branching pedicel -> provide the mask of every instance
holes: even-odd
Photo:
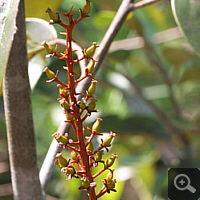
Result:
[[[73,18],[76,12],[72,13],[73,6],[67,13],[62,14],[63,16],[68,18],[68,24],[63,23],[60,18],[59,13],[54,13],[49,7],[46,11],[50,17],[50,23],[57,24],[63,27],[67,31],[60,33],[66,36],[66,51],[60,55],[56,53],[56,49],[55,49],[44,41],[42,44],[50,57],[53,56],[66,60],[66,66],[62,67],[67,71],[68,77],[68,83],[66,84],[58,79],[58,70],[56,74],[47,67],[43,70],[49,79],[47,82],[54,82],[58,83],[60,98],[58,100],[65,112],[67,118],[66,122],[71,124],[77,136],[77,141],[74,141],[68,137],[68,132],[63,136],[56,132],[52,135],[57,141],[59,146],[71,150],[71,158],[68,160],[63,157],[61,152],[57,154],[55,163],[67,177],[67,179],[76,178],[81,178],[82,184],[78,189],[86,191],[90,200],[95,200],[106,193],[110,193],[110,191],[116,191],[115,186],[116,180],[112,178],[114,169],[110,169],[118,155],[113,154],[108,160],[102,161],[103,149],[109,150],[108,149],[111,145],[111,141],[116,134],[112,132],[110,134],[104,141],[102,139],[101,145],[95,151],[92,142],[95,135],[99,135],[100,124],[102,120],[101,118],[97,118],[91,129],[87,127],[90,133],[90,136],[84,138],[84,133],[83,122],[90,116],[92,112],[98,112],[95,110],[96,102],[95,89],[97,81],[93,78],[92,73],[96,61],[92,57],[95,51],[98,46],[96,42],[93,42],[93,45],[84,50],[82,58],[74,60],[72,55],[76,50],[72,50],[72,41],[76,42],[72,37],[72,33],[75,26],[83,20],[84,18],[89,17],[89,13],[91,9],[90,1],[86,0],[86,3],[82,11],[80,8],[80,17],[77,19]],[[81,94],[76,93],[75,85],[88,77],[91,78],[91,86],[82,94],[83,96],[81,100],[77,101],[76,97]],[[82,59],[87,59],[89,62],[85,70],[85,75],[75,81],[74,64],[79,63]],[[96,184],[95,179],[105,171],[109,171],[103,182],[102,188],[96,195],[95,188]],[[97,174],[92,174],[92,168],[97,166],[101,162],[102,168]]]

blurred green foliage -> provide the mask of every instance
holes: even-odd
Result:
[[[172,33],[161,34],[161,31],[170,30],[176,26],[169,0],[165,0],[157,4],[142,8],[129,15],[118,34],[114,40],[116,42],[123,41],[107,55],[96,77],[98,81],[96,94],[98,98],[97,107],[101,112],[90,117],[85,126],[91,126],[97,115],[103,118],[101,129],[103,133],[111,131],[117,132],[112,151],[120,156],[116,161],[116,168],[115,175],[118,181],[116,185],[118,192],[105,195],[102,199],[130,199],[130,195],[136,200],[147,200],[163,198],[167,200],[167,168],[172,167],[199,167],[200,162],[200,140],[198,136],[200,129],[199,105],[200,97],[200,60],[184,37],[180,34],[174,40]],[[27,34],[28,38],[28,49],[36,48],[37,58],[31,53],[30,65],[31,69],[30,78],[38,76],[32,86],[33,91],[32,95],[33,111],[36,136],[39,167],[41,166],[52,139],[51,134],[56,131],[62,116],[62,110],[56,100],[58,96],[58,90],[55,83],[47,84],[45,74],[41,74],[43,68],[47,66],[54,71],[60,70],[59,78],[66,81],[66,77],[62,68],[62,60],[52,58],[44,59],[44,52],[39,48],[39,42],[33,41],[31,36]],[[100,43],[119,6],[121,1],[93,0],[92,5],[91,17],[86,19],[75,28],[73,38],[77,40],[83,49],[91,45],[94,40]],[[47,194],[59,199],[78,200],[88,199],[77,188],[80,184],[79,180],[66,181],[64,175],[59,173],[60,169],[56,168],[48,188]],[[75,1],[70,0],[56,1],[57,5],[50,4],[46,1],[42,7],[31,4],[36,1],[26,0],[26,17],[40,17],[47,20],[45,13],[47,7],[65,13],[74,5],[74,11],[84,6],[85,0]],[[189,145],[185,145],[169,128],[168,123],[160,116],[155,114],[152,104],[165,114],[170,121],[182,130],[189,141]],[[0,114],[0,156],[0,162],[8,162],[8,155],[5,151],[6,147],[6,135],[4,115]],[[5,184],[11,182],[7,171],[0,174],[0,184]],[[130,43],[132,38],[138,38],[143,37],[143,44],[139,46],[134,43]],[[37,35],[38,39],[45,38],[52,40],[47,33],[42,30],[42,34]],[[53,25],[59,38],[63,38],[59,33],[62,29],[58,26]],[[123,39],[129,39],[131,48],[126,49],[127,42]],[[0,200],[13,198],[11,196],[0,197]],[[76,65],[75,71],[79,73],[80,69]],[[180,108],[180,113],[176,112],[176,106]],[[110,153],[104,155],[104,158],[110,157]],[[172,104],[172,94],[176,104]],[[171,85],[165,80],[166,75]],[[40,31],[39,25],[34,27]],[[159,43],[159,36],[163,39]],[[139,87],[140,94],[135,87]],[[30,29],[27,25],[27,33]],[[176,28],[176,34],[180,32]],[[1,113],[3,113],[3,109],[1,105]],[[99,179],[98,185],[102,184]],[[142,93],[144,99],[140,98]],[[156,38],[156,33],[160,33]]]

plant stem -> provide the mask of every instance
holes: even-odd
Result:
[[[133,10],[144,7],[145,6],[157,3],[163,0],[145,0],[135,3],[132,4],[131,9]]]
[[[158,70],[162,76],[164,81],[168,86],[169,87],[170,99],[173,107],[174,113],[177,116],[181,116],[181,109],[178,103],[177,102],[173,92],[173,87],[170,79],[167,74],[167,73],[164,68],[163,63],[163,62],[153,47],[146,41],[146,46],[147,52],[146,54],[149,59],[149,60]],[[153,58],[152,57],[152,53],[155,57],[155,59]]]
[[[79,144],[79,148],[82,162],[83,166],[83,172],[85,172],[86,176],[89,180],[91,182],[93,182],[93,179],[91,173],[89,162],[89,157],[87,153],[85,143],[83,130],[83,126],[82,121],[79,114],[79,108],[76,107],[77,102],[76,97],[75,83],[74,76],[73,67],[74,69],[74,64],[73,60],[71,43],[72,41],[72,35],[73,25],[71,26],[69,25],[67,29],[67,35],[66,39],[67,45],[66,43],[67,61],[66,59],[68,70],[68,76],[69,94],[70,98],[73,103],[72,106],[74,114],[74,118],[76,129],[76,133],[78,140]],[[90,193],[89,196],[90,200],[96,200],[96,196],[94,188],[93,187],[90,189]]]

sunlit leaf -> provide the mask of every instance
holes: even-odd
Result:
[[[16,21],[15,19],[17,14],[18,8],[19,0],[7,0],[9,1],[1,2],[0,11],[0,54],[0,64],[1,62],[0,69],[0,83],[2,83],[3,75],[6,68],[10,51],[10,50],[13,40],[14,35],[16,31],[16,29],[15,25]]]
[[[37,18],[26,18],[26,24],[27,42],[28,55],[29,59],[30,59],[35,55],[44,49],[41,45],[41,44],[44,40],[48,42],[48,41],[52,41],[56,39],[57,38],[57,34],[56,31],[53,26],[48,23],[47,21]]]
[[[26,18],[26,26],[28,38],[32,40],[32,42],[39,44],[45,40],[48,41],[52,40],[57,38],[57,34],[55,28],[46,21],[38,18]]]
[[[173,13],[177,23],[178,23],[189,42],[192,46],[198,55],[200,55],[200,39],[199,35],[200,19],[200,4],[199,0],[172,0],[171,3],[172,3]]]
[[[31,88],[33,88],[39,79],[44,67],[45,63],[45,56],[44,49],[41,45],[41,44],[44,40],[51,43],[51,44],[55,44],[55,39],[57,38],[57,34],[56,31],[52,25],[51,25],[46,21],[41,19],[35,18],[26,18],[26,26],[27,40],[27,44],[29,63],[29,75],[31,86]],[[32,58],[36,56],[38,57],[34,58]]]
[[[53,11],[57,11],[61,4],[63,0],[50,1],[48,0],[25,0],[25,9],[26,17],[34,17],[41,18],[47,20],[49,20],[49,17],[47,13],[45,13],[46,10],[49,6]]]

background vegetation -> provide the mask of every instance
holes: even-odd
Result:
[[[97,115],[103,118],[101,130],[103,132],[112,130],[118,134],[114,141],[113,151],[120,156],[116,161],[116,178],[118,182],[116,186],[118,192],[109,194],[109,199],[132,199],[136,200],[167,199],[167,168],[172,167],[199,167],[200,156],[199,152],[200,144],[199,134],[200,130],[199,110],[200,92],[200,60],[190,44],[190,39],[185,38],[176,23],[172,12],[170,0],[165,0],[156,4],[145,7],[130,13],[111,46],[108,54],[97,74],[98,84],[96,95],[98,96],[97,107],[101,112],[91,116],[87,123],[93,123]],[[55,84],[46,84],[46,75],[41,72],[46,65],[54,71],[61,70],[64,63],[60,60],[52,58],[44,59],[45,53],[42,49],[35,50],[43,40],[52,40],[56,38],[56,34],[62,39],[60,26],[54,26],[56,33],[52,29],[47,32],[41,31],[41,27],[29,21],[27,23],[27,38],[29,54],[29,73],[32,90],[33,115],[37,142],[37,153],[40,168],[52,139],[51,134],[56,132],[63,115],[57,100],[58,90]],[[91,45],[93,41],[100,43],[119,7],[121,0],[110,1],[104,0],[99,1],[93,0],[91,16],[78,25],[74,32],[74,37],[83,49]],[[12,200],[12,195],[7,146],[5,122],[2,97],[1,99],[0,110],[0,200]],[[47,192],[49,199],[62,199],[75,200],[84,198],[77,189],[80,181],[66,181],[64,175],[59,173],[59,169],[55,168],[53,176],[48,186]],[[74,4],[74,10],[84,7],[85,1],[70,0],[56,1],[55,5],[49,5],[48,1],[42,1],[41,5],[37,8],[38,1],[25,0],[26,17],[37,17],[48,21],[48,17],[45,13],[47,6],[56,11],[67,12]],[[77,64],[76,73],[81,72]],[[64,72],[61,78],[66,80]],[[101,199],[108,199],[107,195]],[[43,29],[48,29],[45,24]],[[198,50],[198,46],[194,48]]]

